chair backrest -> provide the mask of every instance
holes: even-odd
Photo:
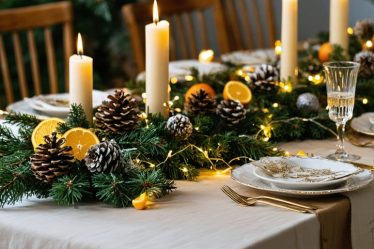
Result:
[[[214,42],[210,42],[210,37],[208,31],[212,31],[207,26],[209,9],[213,10],[213,22],[215,27],[216,37],[219,53],[224,53],[229,51],[229,47],[228,43],[223,10],[220,0],[185,0],[181,1],[171,0],[158,0],[157,2],[159,7],[161,19],[165,19],[169,21],[171,25],[170,34],[170,45],[171,49],[170,54],[171,60],[180,59],[197,58],[200,49],[212,48]],[[145,24],[152,22],[152,11],[153,1],[146,3],[125,4],[122,9],[122,13],[129,32],[133,49],[136,64],[138,71],[143,71],[145,67]]]
[[[28,97],[30,93],[26,75],[26,71],[24,63],[24,53],[22,49],[21,32],[26,32],[27,44],[31,65],[31,72],[34,91],[34,94],[42,94],[42,89],[40,71],[39,65],[38,52],[34,34],[34,29],[42,29],[44,34],[46,59],[47,63],[49,84],[49,92],[54,93],[58,92],[58,81],[56,63],[56,57],[52,34],[52,26],[62,24],[63,42],[64,51],[65,81],[65,91],[68,87],[68,64],[69,58],[73,51],[72,28],[72,4],[69,2],[59,2],[28,7],[18,8],[0,11],[0,60],[2,76],[6,97],[6,102],[10,103],[15,101],[14,83],[12,83],[7,56],[7,52],[5,48],[4,35],[9,32],[12,37],[14,57],[17,70],[20,95],[22,98]]]
[[[273,47],[274,45],[276,33],[274,13],[272,0],[221,0],[224,7],[225,5],[225,14],[227,22],[227,29],[229,32],[228,36],[232,37],[232,41],[230,44],[230,50],[254,49],[259,48]]]

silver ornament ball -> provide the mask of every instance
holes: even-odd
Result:
[[[296,105],[299,110],[314,111],[318,111],[320,108],[320,104],[318,99],[317,96],[311,93],[302,93],[304,94],[300,94],[297,99]]]

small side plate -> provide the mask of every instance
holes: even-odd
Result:
[[[373,117],[374,117],[374,112],[367,112],[369,113],[365,113],[358,117],[353,119],[350,124],[352,129],[360,133],[367,135],[374,136],[374,125],[370,122],[370,118]]]

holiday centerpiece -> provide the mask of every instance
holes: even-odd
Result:
[[[187,80],[171,82],[170,100],[164,104],[166,116],[146,112],[144,101],[124,90],[116,90],[96,110],[94,123],[89,122],[81,105],[72,105],[68,118],[64,120],[53,118],[41,121],[32,116],[14,113],[6,115],[6,122],[18,126],[18,135],[14,133],[4,125],[0,125],[0,205],[13,204],[27,197],[34,195],[41,198],[52,197],[58,204],[73,205],[83,201],[100,201],[119,207],[134,206],[140,209],[145,208],[147,200],[167,194],[175,188],[173,179],[195,179],[199,168],[206,168],[216,171],[226,171],[237,165],[266,156],[288,154],[277,148],[275,142],[299,139],[321,139],[334,135],[334,124],[329,119],[325,108],[326,94],[321,64],[326,57],[331,60],[353,59],[362,64],[357,86],[355,110],[356,115],[374,108],[373,68],[373,54],[361,40],[373,37],[374,23],[366,21],[358,23],[349,38],[349,49],[347,54],[341,47],[335,45],[321,46],[327,42],[327,36],[321,35],[317,41],[308,42],[299,53],[299,72],[297,84],[281,79],[278,64],[259,66],[249,73],[238,73],[241,67],[229,65],[227,71],[201,76],[193,68]]]

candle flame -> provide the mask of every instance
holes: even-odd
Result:
[[[82,38],[80,33],[78,33],[77,44],[77,52],[79,55],[83,55],[83,45]]]
[[[158,9],[157,0],[154,0],[153,9],[153,21],[156,25],[159,21],[159,16]]]

